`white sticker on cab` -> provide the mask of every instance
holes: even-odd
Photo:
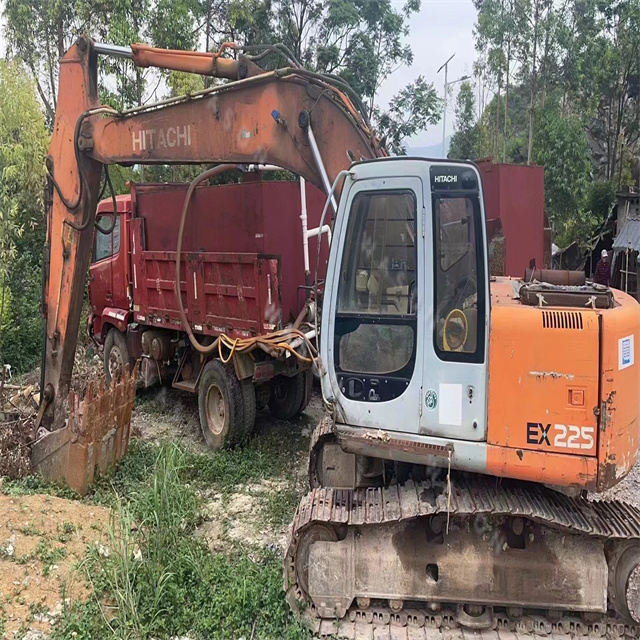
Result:
[[[440,383],[438,397],[439,405],[439,421],[440,425],[457,426],[462,426],[462,406],[463,402],[462,385],[460,384]]]
[[[619,339],[619,354],[618,352],[619,360],[619,370],[622,370],[631,366],[634,364],[634,335],[632,335]]]

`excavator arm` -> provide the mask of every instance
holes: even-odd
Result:
[[[135,44],[130,48],[96,44],[83,36],[61,59],[58,105],[47,165],[51,193],[47,237],[49,260],[45,268],[45,296],[46,330],[42,377],[42,403],[38,421],[39,437],[33,452],[33,465],[50,477],[65,479],[80,491],[86,489],[86,475],[92,476],[90,414],[69,392],[103,164],[269,163],[293,172],[327,191],[340,171],[359,159],[386,155],[369,126],[365,113],[348,86],[336,77],[314,74],[296,66],[265,72],[244,54],[232,59],[221,54],[236,47],[226,43],[218,53],[170,51]],[[96,61],[100,54],[128,57],[138,66],[193,72],[231,80],[187,96],[177,97],[120,112],[99,104]],[[107,435],[113,426],[117,442],[123,423],[128,423],[133,399],[132,382],[113,398],[100,386],[90,386],[87,399],[100,407],[111,406],[110,416],[99,418]],[[58,451],[84,440],[80,465]],[[80,478],[72,479],[68,469],[82,467],[74,472]],[[99,466],[114,460],[111,453]],[[67,420],[67,401],[71,415]]]

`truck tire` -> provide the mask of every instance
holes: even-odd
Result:
[[[128,363],[131,369],[132,363],[124,335],[117,329],[113,327],[108,332],[105,340],[103,353],[104,369],[107,381],[110,384],[113,377],[117,379],[124,371],[126,364]]]
[[[256,394],[253,382],[250,378],[240,381],[243,399],[244,423],[244,436],[248,439],[252,434],[254,430],[256,419]]]
[[[283,420],[290,420],[296,417],[302,413],[308,404],[310,394],[308,393],[309,383],[313,375],[310,369],[302,372],[292,377],[277,376],[272,380],[271,387],[271,394],[269,402],[269,408],[274,417]]]
[[[198,398],[200,422],[203,435],[208,446],[214,450],[218,450],[226,446],[236,444],[245,437],[244,398],[241,383],[236,376],[232,366],[227,366],[217,359],[213,359],[206,365],[199,382]]]
[[[256,404],[256,410],[261,411],[267,407],[268,405],[271,393],[271,386],[270,382],[255,386]]]

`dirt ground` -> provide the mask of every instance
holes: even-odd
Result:
[[[307,486],[307,457],[306,450],[292,463],[295,473],[295,482],[280,480],[263,480],[259,483],[238,486],[233,492],[208,491],[202,495],[204,521],[196,531],[196,535],[203,538],[213,552],[226,551],[232,544],[243,544],[284,550],[289,523],[278,525],[269,524],[261,515],[265,502],[272,496],[286,490],[304,493]],[[133,433],[143,440],[153,441],[164,439],[181,442],[198,451],[208,452],[201,433],[198,415],[197,398],[192,394],[164,388],[158,390],[138,391],[138,398],[132,419]],[[291,422],[278,421],[266,410],[257,413],[255,433],[260,434],[279,429],[283,431],[293,430],[308,438],[323,415],[322,401],[318,390],[315,390],[312,400],[303,415]]]
[[[109,518],[108,510],[98,506],[41,495],[12,497],[0,493],[0,611],[4,610],[6,621],[5,636],[6,640],[36,640],[47,636],[36,635],[49,629],[63,606],[63,598],[84,598],[83,576],[74,568],[84,555],[88,545],[99,544]],[[291,461],[291,475],[239,486],[224,492],[211,489],[202,492],[204,520],[194,534],[204,539],[213,552],[224,552],[235,545],[283,550],[289,523],[281,519],[275,523],[264,517],[264,507],[269,501],[287,494],[294,500],[307,489],[307,451],[301,451],[299,458]],[[200,430],[196,397],[191,394],[165,388],[139,391],[132,420],[134,436],[147,441],[170,440],[182,443],[196,451],[207,452]],[[308,437],[324,413],[317,389],[305,415],[289,423],[274,420],[268,411],[258,412],[255,433],[264,434],[281,429],[284,438],[289,430]],[[624,481],[605,495],[609,499],[622,499],[640,507],[640,462]],[[638,584],[631,607],[640,613],[640,571],[633,581]]]
[[[101,543],[109,518],[109,510],[101,507],[44,495],[9,496],[0,494],[0,606],[5,618],[5,638],[37,638],[39,633],[49,629],[63,608],[63,599],[82,599],[87,595],[83,580],[75,568],[84,555],[88,545]]]

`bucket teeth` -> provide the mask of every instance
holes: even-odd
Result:
[[[127,451],[130,435],[130,424],[138,374],[137,361],[131,373],[127,364],[121,378],[107,386],[105,377],[90,381],[82,402],[75,392],[71,391],[68,398],[69,416],[66,426],[62,429],[46,433],[33,444],[31,454],[32,469],[52,481],[64,483],[80,495],[84,495],[93,481],[97,468],[99,473],[104,473],[121,459]]]

